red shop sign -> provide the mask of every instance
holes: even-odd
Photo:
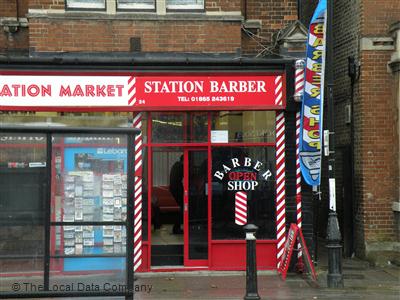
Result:
[[[40,110],[49,109],[53,110],[63,108],[69,110],[88,108],[97,109],[114,109],[132,111],[161,110],[191,110],[250,109],[284,109],[286,93],[285,78],[283,74],[269,74],[251,75],[244,73],[224,74],[214,75],[201,74],[159,75],[135,74],[113,76],[109,75],[94,75],[90,74],[68,75],[0,75],[0,109],[27,109],[31,108]]]

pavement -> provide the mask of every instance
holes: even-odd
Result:
[[[315,283],[308,274],[299,274],[289,273],[287,278],[284,282],[275,271],[260,271],[258,277],[258,291],[261,299],[341,299],[400,300],[400,270],[398,266],[390,265],[383,267],[370,267],[368,263],[355,258],[343,260],[343,271],[344,287],[335,289],[327,288],[327,266],[323,264],[316,267],[317,279]],[[234,299],[243,299],[245,292],[245,272],[188,272],[186,273],[148,273],[140,275],[134,286],[139,289],[145,285],[152,285],[151,291],[144,290],[136,292],[135,299]]]
[[[395,265],[387,265],[383,267],[372,267],[366,262],[356,258],[343,260],[343,271],[344,287],[335,289],[327,288],[327,264],[325,256],[321,256],[320,262],[316,267],[317,281],[313,281],[309,274],[302,274],[288,273],[286,281],[282,280],[276,271],[258,271],[258,291],[261,299],[341,299],[400,300],[400,267]],[[197,271],[193,272],[154,272],[137,274],[138,278],[135,282],[135,294],[134,299],[168,299],[172,300],[185,299],[243,299],[245,292],[245,272],[222,272]],[[94,300],[103,299],[117,300],[125,298],[117,297],[107,298],[103,297],[97,298],[81,298]],[[3,280],[4,287],[10,285]],[[58,299],[79,299],[71,298],[56,298]],[[68,280],[64,276],[64,283]]]

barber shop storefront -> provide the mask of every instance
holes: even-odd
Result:
[[[140,272],[207,270],[245,270],[245,245],[243,225],[250,223],[257,225],[257,262],[259,270],[276,269],[285,234],[285,117],[289,63],[256,70],[208,71],[172,71],[132,72],[2,71],[0,83],[1,132],[0,159],[1,231],[0,276],[43,276],[51,279],[57,276],[80,275],[124,274],[127,267],[126,260],[130,260],[135,271]],[[130,145],[125,128],[140,128],[141,134],[131,135],[135,142]],[[97,130],[79,132],[78,128],[101,128],[118,129],[104,132]],[[28,131],[23,128],[57,128],[52,132]],[[10,126],[21,128],[20,132],[6,130]],[[132,241],[127,243],[127,235],[132,235]],[[48,194],[49,203],[43,202]]]

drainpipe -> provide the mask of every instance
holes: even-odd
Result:
[[[354,142],[355,136],[354,111],[354,99],[355,85],[358,81],[360,76],[360,64],[358,60],[353,56],[348,56],[348,75],[350,78],[351,85],[350,98],[350,148],[351,170],[351,176],[352,180],[351,191],[351,197],[353,205],[352,206],[353,211],[352,213],[354,217],[354,209],[355,205],[354,204],[356,200],[355,189],[355,152],[354,148],[355,140]],[[354,253],[355,249],[354,244],[354,240],[353,242],[351,251]],[[354,222],[353,224],[352,232],[354,235]]]
[[[302,0],[297,0],[297,8],[298,20],[302,22]]]
[[[15,0],[16,2],[16,7],[15,5],[16,9],[16,19],[18,23],[19,19],[19,0]]]
[[[400,152],[400,21],[397,22],[391,25],[389,32],[393,36],[395,44],[395,51],[392,55],[389,65],[394,75],[397,80],[397,88],[396,86],[397,94],[395,97],[397,97],[396,103],[397,105],[397,128],[399,152]],[[400,157],[398,157],[398,181],[399,179],[398,188],[399,186],[398,195],[398,200],[393,202],[392,208],[394,212],[397,223],[397,229],[400,234]]]

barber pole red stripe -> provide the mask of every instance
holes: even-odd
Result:
[[[275,104],[278,105],[283,105],[283,77],[281,76],[277,76],[275,79]]]
[[[304,69],[300,69],[300,68],[295,70],[295,95],[299,95],[299,96],[303,94],[304,90],[304,81],[305,77],[304,76],[305,74]]]
[[[132,76],[130,76],[128,80],[128,95],[129,99],[128,101],[128,105],[133,106],[136,102],[136,77]]]
[[[297,112],[296,115],[296,215],[297,225],[300,229],[302,225],[302,210],[301,205],[302,207],[301,188],[301,175],[300,164],[299,147],[300,125],[300,112]],[[302,255],[300,243],[298,243],[298,256],[299,262],[300,262]]]
[[[247,223],[247,193],[245,192],[240,191],[235,194],[235,223],[238,225],[246,225]]]
[[[135,163],[134,170],[135,168],[134,199],[134,258],[133,262],[134,266],[134,271],[136,271],[142,262],[142,150],[143,146],[142,139],[142,134],[140,134],[135,136]],[[134,118],[133,123],[134,128],[142,129],[142,113],[137,113]]]
[[[285,235],[286,218],[285,213],[285,121],[284,112],[277,112],[276,119],[276,215],[277,237],[277,266],[279,270],[281,263],[281,261],[284,250],[285,240],[286,236]]]

